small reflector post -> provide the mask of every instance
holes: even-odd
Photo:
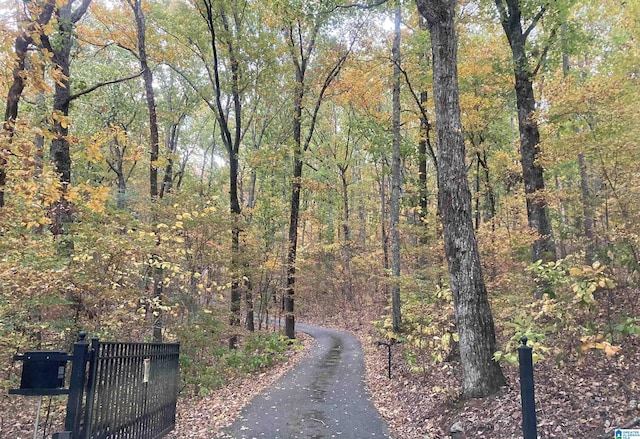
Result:
[[[144,358],[144,374],[143,381],[144,383],[148,383],[150,380],[150,370],[151,360],[150,358],[146,358],[145,360]]]

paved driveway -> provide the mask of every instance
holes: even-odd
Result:
[[[252,402],[242,410],[238,419],[223,432],[236,439],[264,438],[269,439],[312,439],[333,438],[356,439],[390,437],[387,427],[376,409],[371,402],[364,386],[364,364],[360,342],[349,333],[303,324],[296,324],[296,329],[315,337],[315,343],[308,355],[278,381],[254,398]]]

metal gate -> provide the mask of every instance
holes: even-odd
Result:
[[[150,439],[161,438],[174,428],[179,380],[179,344],[101,342],[97,339],[92,339],[90,345],[85,339],[87,335],[82,335],[74,347],[65,431],[72,439]]]

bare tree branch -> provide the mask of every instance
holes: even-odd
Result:
[[[355,3],[343,5],[337,5],[330,11],[332,12],[339,9],[348,9],[353,8],[366,10],[375,8],[376,7],[380,6],[388,2],[390,0],[379,0],[371,4],[367,4]]]
[[[546,6],[543,6],[541,9],[532,20],[532,21],[529,26],[526,30],[523,35],[525,40],[527,40],[529,35],[537,25],[539,21],[543,16],[546,11]]]
[[[98,83],[89,88],[68,97],[68,101],[70,102],[82,96],[92,92],[101,87],[127,81],[133,79],[142,75],[143,71],[137,73],[128,77],[116,79],[114,80]]]
[[[73,23],[77,23],[82,17],[86,12],[92,0],[83,0],[82,4],[72,13],[72,15],[71,19]]]
[[[400,71],[404,77],[406,82],[413,97],[423,118],[428,126],[428,130],[430,131],[431,127],[426,110],[422,104],[419,96],[414,89],[406,71],[400,66]],[[427,145],[429,150],[429,154],[434,163],[437,169],[437,157],[433,148],[430,141],[427,141]]]
[[[553,29],[539,59],[536,66],[532,72],[532,77],[536,76],[539,70],[546,59],[548,53],[550,49],[551,44],[556,35],[557,31],[557,29]]]

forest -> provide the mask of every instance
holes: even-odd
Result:
[[[14,354],[36,349],[69,350],[81,329],[103,340],[181,342],[181,398],[195,405],[241,379],[257,379],[306,343],[296,339],[296,321],[350,330],[362,338],[374,401],[398,438],[457,437],[450,426],[462,420],[470,437],[518,438],[517,348],[525,335],[533,348],[539,407],[539,437],[613,437],[612,429],[640,424],[640,303],[640,159],[640,2],[599,0],[0,0],[0,85],[5,112],[0,138],[0,413],[0,437],[11,437],[17,413],[29,412],[32,402],[5,394],[20,381]],[[385,352],[375,347],[375,341],[394,342],[395,379],[385,381]]]

